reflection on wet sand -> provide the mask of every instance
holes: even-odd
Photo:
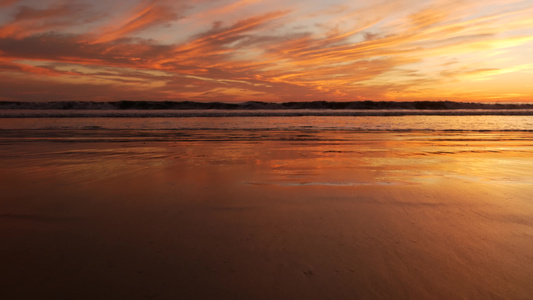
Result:
[[[0,287],[1,299],[50,298],[100,299],[238,298],[250,299],[355,299],[485,299],[489,298],[526,299],[533,294],[533,203],[530,196],[533,191],[533,134],[526,132],[489,133],[427,132],[308,132],[304,134],[287,132],[258,132],[248,135],[237,132],[220,133],[215,140],[213,132],[193,133],[200,137],[183,139],[177,133],[165,141],[122,141],[63,142],[59,139],[2,139],[0,179],[0,235],[3,241],[0,254],[3,269]],[[242,138],[224,138],[224,134]]]

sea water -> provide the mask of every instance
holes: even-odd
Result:
[[[1,299],[38,299],[42,298],[103,299],[186,299],[190,298],[309,299],[459,299],[526,299],[532,294],[533,254],[533,175],[533,115],[483,115],[454,111],[442,116],[423,112],[373,111],[366,114],[343,111],[140,111],[0,110],[0,234],[3,242],[0,253],[3,276],[0,286]]]
[[[0,130],[168,130],[311,130],[384,131],[533,131],[533,112],[529,110],[455,110],[451,111],[397,110],[94,110],[1,110],[0,115]]]

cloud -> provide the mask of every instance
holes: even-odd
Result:
[[[153,59],[170,53],[171,47],[162,45],[154,45],[142,40],[124,40],[120,43],[94,44],[88,44],[82,40],[79,36],[54,34],[53,33],[28,37],[21,39],[0,39],[0,50],[4,57],[9,57],[13,59],[22,59],[46,61],[53,61],[105,66],[114,66],[147,67]]]
[[[185,51],[192,51],[195,49],[202,49],[207,48],[212,50],[224,52],[225,49],[232,49],[231,44],[252,37],[252,31],[261,27],[269,22],[284,16],[288,14],[282,10],[268,13],[251,17],[241,20],[230,26],[223,26],[221,22],[214,22],[211,29],[195,36],[193,36],[192,41],[184,45],[181,45],[176,48],[176,52]],[[260,41],[257,38],[256,41]]]
[[[18,2],[20,0],[0,0],[0,7],[4,7],[9,6]]]
[[[112,82],[92,81],[87,82],[58,80],[53,78],[35,77],[20,77],[12,76],[0,73],[0,88],[2,91],[3,100],[46,101],[70,100],[79,101],[89,100],[94,101],[109,101],[125,99],[133,100],[164,99],[166,95],[160,94],[137,84],[117,84]],[[55,87],[53,89],[49,88],[51,84]]]
[[[99,15],[93,15],[87,16],[83,13],[88,9],[88,5],[77,3],[68,3],[66,4],[55,5],[44,8],[35,8],[28,6],[19,6],[12,20],[4,24],[0,28],[0,38],[12,38],[19,39],[37,34],[44,33],[54,30],[59,30],[68,28],[75,26],[92,22],[98,19]]]
[[[102,33],[97,36],[95,40],[91,41],[93,43],[104,43],[116,40],[151,27],[163,24],[176,20],[181,17],[178,13],[174,11],[174,8],[165,2],[151,0],[153,1],[143,1],[122,19],[120,20],[115,20],[109,25],[101,29]]]
[[[124,4],[122,13],[105,14],[97,3],[73,2],[38,7],[22,6],[13,9],[12,18],[0,28],[0,74],[11,82],[27,73],[35,91],[50,89],[49,95],[65,95],[69,85],[87,87],[102,85],[101,91],[120,99],[142,95],[153,99],[240,100],[304,100],[398,99],[398,92],[415,97],[449,95],[439,88],[455,78],[466,80],[485,78],[512,71],[525,63],[514,60],[528,60],[524,54],[508,58],[511,62],[482,59],[523,47],[532,41],[530,6],[517,7],[498,2],[498,7],[482,7],[476,3],[444,0],[430,1],[430,5],[402,1],[386,2],[350,10],[348,5],[342,9],[332,9],[326,14],[302,13],[296,5],[282,5],[267,11],[257,11],[257,7],[266,7],[259,1],[221,2],[149,1],[144,0],[133,6]],[[201,16],[197,21],[203,23],[191,30],[187,27],[194,16]],[[175,39],[151,39],[149,32],[164,36],[180,36]],[[18,85],[13,85],[7,94],[16,98]],[[229,12],[235,19],[231,22],[224,14]],[[20,98],[31,97],[21,89]],[[133,96],[127,89],[134,89],[138,92]],[[87,93],[87,100],[96,95]],[[63,87],[64,92],[52,91]],[[452,60],[454,65],[444,64]]]
[[[17,72],[27,74],[32,74],[41,76],[52,77],[60,76],[65,75],[77,75],[73,72],[63,71],[59,71],[53,68],[44,67],[40,66],[34,66],[26,64],[16,63],[10,62],[0,61],[0,71],[6,72]]]

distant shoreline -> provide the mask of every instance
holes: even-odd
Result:
[[[313,110],[416,110],[516,110],[533,109],[533,104],[497,103],[485,103],[442,101],[414,101],[404,102],[382,101],[362,101],[340,102],[321,101],[303,102],[290,102],[276,103],[252,101],[239,103],[211,102],[176,101],[133,101],[125,100],[123,101],[102,102],[88,101],[66,101],[42,102],[0,101],[0,109],[5,110],[19,109],[26,110],[199,110],[297,110],[302,109]]]

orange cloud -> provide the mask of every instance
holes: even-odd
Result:
[[[126,90],[135,88],[138,94],[154,99],[175,99],[244,101],[249,100],[344,100],[363,99],[388,100],[409,97],[427,100],[442,97],[459,97],[465,93],[449,93],[446,88],[456,79],[473,83],[477,79],[489,80],[501,74],[524,72],[532,69],[524,47],[531,44],[531,6],[510,4],[506,10],[484,8],[476,3],[464,3],[441,0],[413,7],[410,0],[351,9],[348,4],[342,9],[332,9],[327,14],[298,12],[298,5],[277,7],[271,11],[250,13],[261,1],[233,1],[224,6],[213,7],[211,2],[189,2],[200,11],[184,19],[188,10],[182,1],[143,1],[116,17],[110,14],[86,13],[96,8],[85,5],[58,5],[41,8],[20,7],[13,10],[12,19],[0,27],[0,72],[5,78],[26,73],[32,75],[32,82],[41,90],[48,87],[39,83],[50,79],[49,89],[71,85],[86,86],[103,85],[107,94],[121,99],[133,95]],[[180,36],[177,40],[158,41],[139,37],[169,25],[167,30]],[[204,24],[188,32],[188,23],[194,15]],[[218,19],[229,13],[238,17],[244,9],[248,12],[232,21]],[[500,92],[504,95],[533,93],[525,87],[519,92]],[[494,96],[494,92],[478,93],[479,98]],[[16,92],[11,88],[10,97],[16,97]],[[501,6],[507,3],[495,1]]]
[[[113,23],[119,23],[118,27],[111,25],[110,28],[102,28],[103,33],[96,38],[92,43],[103,43],[113,41],[131,34],[148,28],[154,26],[178,19],[178,14],[172,11],[172,7],[160,3],[160,2],[151,0],[153,1],[143,1],[129,14],[122,20],[113,20]]]
[[[2,7],[9,6],[18,2],[20,0],[0,0],[0,7]]]
[[[0,28],[0,38],[12,38],[19,39],[37,34],[41,34],[55,30],[61,30],[74,26],[91,22],[98,18],[98,16],[84,16],[83,13],[88,7],[83,4],[63,4],[40,9],[27,6],[19,6],[13,20],[4,24]]]
[[[49,77],[49,76],[54,77],[66,75],[77,75],[75,72],[59,71],[53,68],[49,68],[36,66],[32,66],[27,64],[14,63],[10,62],[0,62],[0,70],[5,71],[28,73],[36,75],[44,76]]]

